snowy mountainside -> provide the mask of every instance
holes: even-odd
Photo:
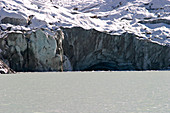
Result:
[[[77,26],[86,29],[95,29],[99,31],[106,32],[112,35],[119,35],[126,32],[133,33],[139,37],[140,39],[144,39],[149,40],[155,43],[158,43],[162,45],[170,45],[170,0],[80,0],[22,0],[0,0],[0,37],[3,37],[5,33],[20,30],[32,30],[38,28],[45,28],[55,30],[62,26],[63,27],[67,27],[69,28]]]

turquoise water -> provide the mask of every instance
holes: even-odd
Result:
[[[22,73],[14,75],[0,75],[0,113],[170,113],[170,72],[159,72],[152,71],[148,72],[68,72],[60,73],[56,72],[52,73]]]

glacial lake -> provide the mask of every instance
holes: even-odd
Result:
[[[33,73],[21,73],[14,75],[0,75],[0,113],[170,113],[170,71],[147,71],[143,72],[127,71],[121,72],[67,72]]]

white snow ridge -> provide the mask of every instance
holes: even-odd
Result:
[[[95,29],[99,31],[103,31],[108,33],[112,35],[119,35],[125,32],[133,33],[142,38],[163,45],[170,45],[170,0],[0,0],[0,37],[3,37],[3,32],[10,32],[18,30],[29,30],[39,28],[46,28],[54,30],[60,27],[69,27],[69,28],[77,26],[81,27],[85,29]]]

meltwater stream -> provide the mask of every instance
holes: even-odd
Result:
[[[13,75],[0,75],[0,113],[170,113],[170,72],[63,72],[61,73],[57,72],[52,73],[24,73]]]

